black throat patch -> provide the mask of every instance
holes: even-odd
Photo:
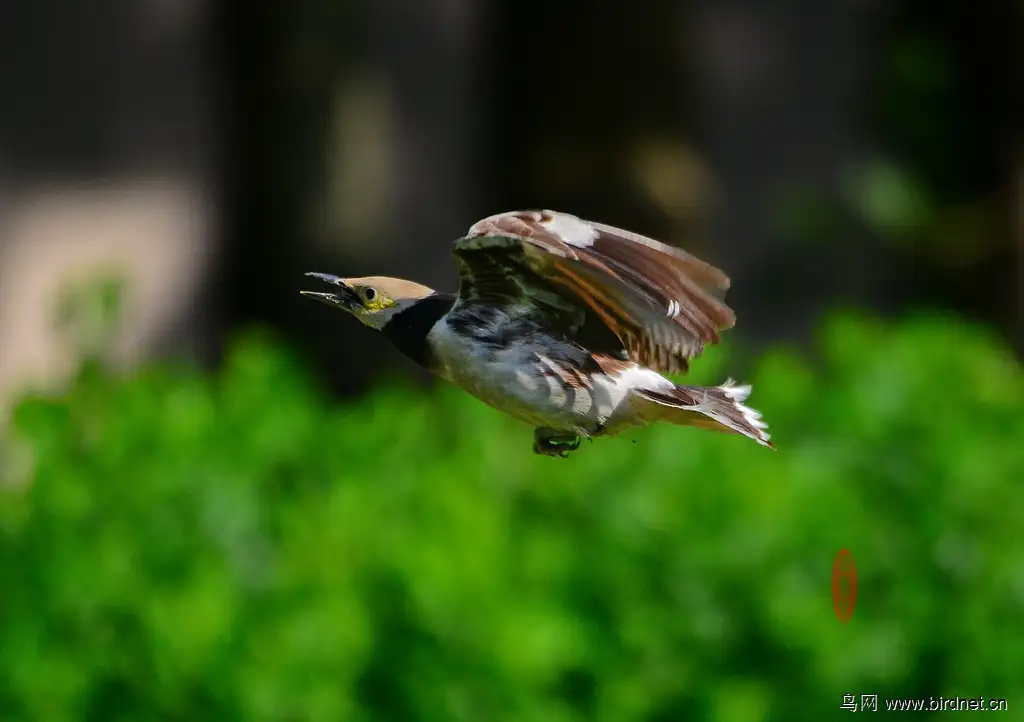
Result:
[[[455,294],[434,294],[420,300],[405,310],[393,316],[381,330],[396,348],[418,364],[429,370],[433,370],[435,359],[427,341],[427,335],[437,321],[451,309],[456,299]]]

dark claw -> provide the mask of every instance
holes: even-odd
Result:
[[[579,448],[581,441],[579,435],[557,432],[547,429],[536,429],[534,436],[533,452],[537,454],[561,458],[567,458],[569,453]]]

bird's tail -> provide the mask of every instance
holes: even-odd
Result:
[[[679,425],[686,425],[725,433],[742,434],[769,448],[775,448],[767,431],[767,425],[761,418],[761,414],[743,403],[750,394],[751,385],[737,385],[730,379],[720,386],[712,387],[677,385],[671,390],[636,390],[636,394],[650,403],[644,415],[650,421],[663,421]]]

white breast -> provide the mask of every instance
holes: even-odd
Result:
[[[535,372],[538,354],[543,354],[546,348],[527,342],[498,349],[472,338],[457,334],[442,318],[427,335],[437,359],[439,375],[491,406],[530,423],[543,425],[551,414],[564,403],[559,397],[560,388],[552,388],[548,379]]]
[[[601,427],[610,421],[624,429],[637,421],[628,400],[631,390],[636,387],[657,388],[670,383],[656,372],[636,366],[615,377],[599,375],[590,379],[589,387],[579,388],[567,383],[570,364],[558,362],[580,353],[579,348],[541,336],[526,338],[520,343],[502,348],[495,348],[458,334],[442,318],[428,336],[439,363],[439,375],[491,406],[535,426],[587,431]]]

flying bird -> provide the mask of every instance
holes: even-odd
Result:
[[[764,446],[775,448],[759,413],[744,404],[752,387],[729,381],[714,387],[676,384],[662,374],[686,372],[689,361],[736,323],[734,313],[722,300],[731,282],[723,272],[683,251],[644,236],[563,213],[547,211],[508,211],[477,222],[452,248],[460,279],[458,294],[442,293],[412,281],[387,277],[344,278],[322,273],[307,273],[335,287],[329,292],[301,291],[304,295],[345,311],[383,334],[410,359],[493,407],[534,427],[533,452],[562,458],[579,447],[581,439],[614,435],[633,427],[662,422],[746,436]]]

